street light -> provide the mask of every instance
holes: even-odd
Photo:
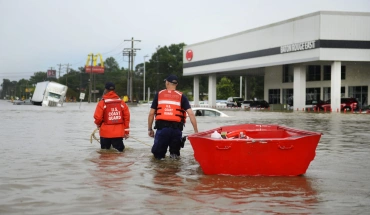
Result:
[[[160,48],[159,44],[157,48],[156,47],[157,53],[157,57],[156,55],[157,61],[157,83],[156,94],[158,91],[158,87],[159,89],[158,84],[158,80],[159,82],[158,75],[160,74],[159,71],[159,56],[158,58],[159,54],[158,52]]]
[[[144,57],[144,69],[143,84],[143,101],[145,101],[145,58],[150,56],[146,55]]]

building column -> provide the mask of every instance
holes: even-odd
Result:
[[[247,97],[247,76],[245,76],[244,83],[245,81],[244,88],[244,92],[245,90],[244,95],[245,96],[244,99],[245,100],[249,99]]]
[[[331,104],[332,112],[340,112],[341,94],[341,62],[339,61],[334,61],[331,66],[331,90],[330,94],[331,98]]]
[[[211,107],[215,107],[216,105],[216,83],[217,85],[216,75],[212,74],[214,75],[209,75],[208,80],[208,105]]]
[[[305,111],[306,103],[306,70],[305,66],[301,65],[295,65],[294,68],[294,73],[293,92],[293,104],[294,110],[298,110],[301,111],[304,109]]]
[[[241,75],[240,78],[240,96],[238,97],[242,97],[242,84],[243,86],[242,82],[243,84],[242,80],[243,78]]]
[[[199,106],[199,76],[194,76],[193,83],[194,87],[193,85],[193,92],[194,92],[193,94],[194,106]]]

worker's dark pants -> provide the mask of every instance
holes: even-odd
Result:
[[[123,151],[125,147],[123,142],[123,138],[122,137],[118,138],[108,138],[100,137],[101,150],[102,149],[110,149],[111,146],[121,152]]]
[[[166,128],[158,129],[156,132],[155,137],[154,144],[151,150],[155,158],[158,159],[165,158],[165,156],[167,152],[167,148],[169,147],[170,154],[174,154],[178,156],[180,156],[181,141],[182,136],[182,132],[181,130],[177,128],[165,127]]]

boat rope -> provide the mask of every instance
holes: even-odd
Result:
[[[139,142],[151,147],[152,146],[142,141],[138,140],[138,139],[131,136],[129,137]]]
[[[92,143],[92,139],[94,139],[98,141],[100,144],[100,140],[97,138],[96,138],[95,134],[97,130],[98,132],[99,128],[96,128],[92,133],[90,136],[90,143]]]
[[[98,139],[95,135],[95,133],[100,129],[96,128],[92,133],[90,136],[90,143],[92,143],[93,139],[94,139],[100,143],[100,139]],[[130,136],[128,137],[131,138],[139,142],[151,147],[152,146],[134,137]]]

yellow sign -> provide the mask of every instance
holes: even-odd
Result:
[[[25,88],[25,92],[33,92],[33,88]]]
[[[128,96],[124,96],[123,99],[126,103],[128,100]]]
[[[99,52],[97,55],[93,55],[93,53],[90,53],[88,56],[85,67],[85,72],[88,73],[97,73],[101,74],[104,73],[104,62],[101,54]],[[101,66],[97,65],[97,58],[100,57],[100,65]],[[90,61],[90,60],[92,57],[93,63],[92,67]]]

